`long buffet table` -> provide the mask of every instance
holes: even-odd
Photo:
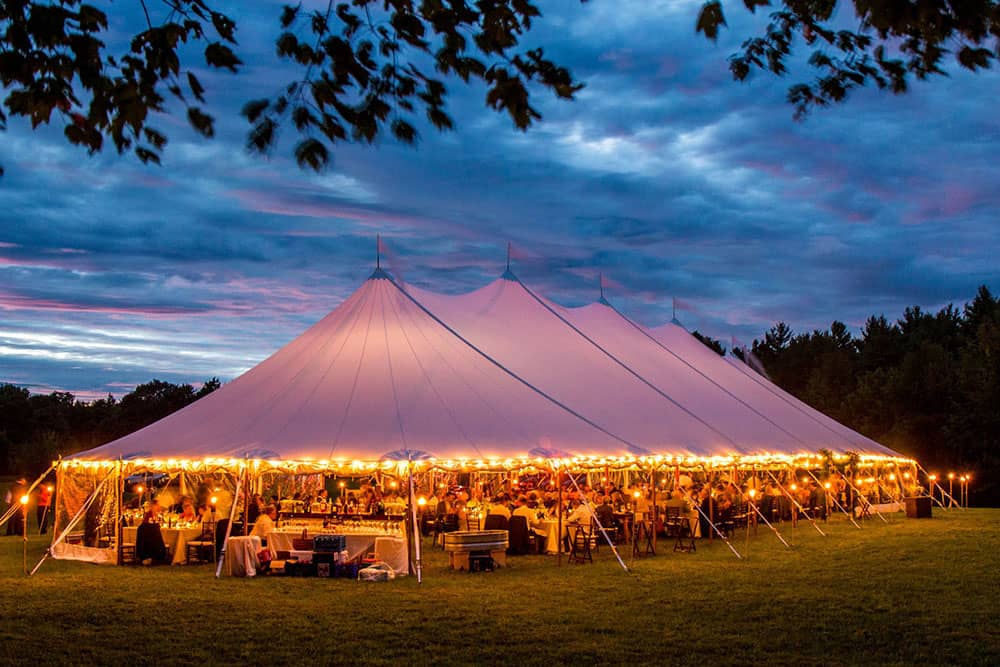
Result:
[[[331,526],[326,528],[310,529],[299,526],[289,526],[276,529],[268,537],[268,548],[274,558],[280,552],[287,552],[302,562],[307,562],[312,559],[313,550],[295,549],[294,540],[303,538],[303,532],[308,540],[319,535],[341,535],[345,536],[346,561],[354,560],[373,551],[376,560],[386,562],[399,574],[408,573],[407,542],[402,532],[393,528],[387,530],[367,527],[355,527]]]

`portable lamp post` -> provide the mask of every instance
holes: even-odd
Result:
[[[27,576],[28,574],[27,561],[27,509],[30,498],[28,494],[26,494],[20,497],[20,501],[22,514],[22,549],[23,573]]]
[[[953,486],[955,475],[952,471],[948,474],[949,484],[949,495],[950,497],[949,502],[949,506],[954,506],[955,503],[953,495]]]

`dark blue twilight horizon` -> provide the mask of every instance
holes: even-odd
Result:
[[[728,342],[731,334],[748,341],[781,319],[798,331],[825,327],[836,317],[857,328],[871,313],[897,317],[908,304],[934,308],[971,299],[980,283],[1000,287],[998,213],[1000,203],[1000,121],[993,102],[1000,74],[952,71],[901,96],[861,90],[845,104],[796,122],[784,97],[793,80],[757,75],[747,84],[732,82],[725,58],[765,20],[732,6],[729,27],[714,45],[693,32],[699,1],[595,0],[540,3],[545,14],[530,37],[587,84],[574,103],[536,95],[544,120],[525,134],[483,105],[483,90],[451,81],[449,107],[459,127],[443,135],[426,128],[415,149],[384,140],[373,147],[339,146],[330,169],[319,175],[297,169],[286,144],[268,160],[246,154],[241,104],[279,88],[287,76],[272,54],[281,2],[219,3],[239,20],[240,55],[248,65],[239,75],[203,73],[219,133],[213,141],[194,137],[178,113],[159,122],[171,138],[161,168],[110,152],[92,157],[64,142],[59,127],[33,132],[22,123],[10,122],[0,160],[7,172],[0,182],[0,379],[38,391],[68,390],[83,398],[122,393],[154,377],[175,382],[231,379],[276,350],[340,303],[372,272],[377,232],[393,251],[392,265],[406,281],[448,293],[475,289],[501,274],[508,240],[527,253],[513,268],[527,284],[560,303],[579,306],[596,298],[598,272],[615,284],[606,296],[628,315],[651,326],[670,319],[671,296],[695,304],[697,310],[678,314],[685,324]]]

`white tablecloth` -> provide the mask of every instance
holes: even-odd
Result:
[[[203,529],[199,526],[187,528],[171,528],[161,524],[160,528],[165,545],[172,555],[172,564],[181,564],[186,562],[186,546],[188,541],[196,539],[201,535]],[[134,544],[136,541],[137,527],[124,527],[122,531],[123,543]]]
[[[222,573],[228,576],[239,576],[254,577],[260,565],[256,554],[261,550],[261,539],[256,536],[231,536],[228,541],[223,560]]]
[[[546,549],[547,553],[554,554],[558,553],[558,546],[559,542],[558,533],[558,521],[555,519],[548,519],[540,521],[540,527],[546,531]],[[563,527],[565,531],[565,521]]]
[[[874,504],[870,506],[866,504],[863,507],[859,505],[854,507],[855,516],[860,517],[863,512],[867,510],[869,514],[873,516],[876,511],[883,514],[904,511],[905,507],[903,503],[892,503]]]
[[[340,533],[328,532],[327,534],[345,534],[346,549],[348,553],[348,559],[352,560],[372,549],[378,537],[394,537],[403,541],[405,554],[405,538],[381,532],[361,533]],[[293,551],[293,539],[301,536],[301,529],[285,530],[278,529],[268,536],[268,545],[273,557],[279,551]],[[325,533],[309,533],[309,538]]]
[[[408,574],[408,562],[407,545],[406,540],[401,537],[395,537],[381,536],[375,538],[375,556],[376,560],[386,562],[398,574]]]

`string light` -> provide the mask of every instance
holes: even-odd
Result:
[[[26,494],[22,496],[21,495],[20,502],[23,506],[28,504],[30,499],[29,495]]]

